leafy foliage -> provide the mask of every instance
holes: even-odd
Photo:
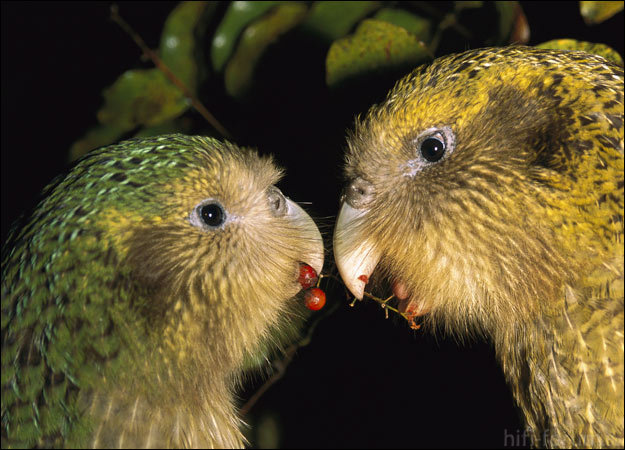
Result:
[[[104,91],[104,104],[98,114],[99,126],[91,130],[71,148],[70,157],[74,159],[93,148],[111,143],[128,134],[148,135],[166,131],[188,131],[203,124],[176,120],[187,113],[192,103],[190,98],[207,91],[219,91],[243,105],[253,101],[253,92],[266,89],[258,75],[259,70],[270,61],[272,71],[280,72],[292,62],[285,54],[277,61],[267,57],[280,44],[299,53],[299,58],[316,57],[310,49],[322,48],[325,53],[325,79],[330,92],[364,86],[380,78],[394,79],[418,65],[446,53],[464,50],[467,46],[476,47],[528,42],[529,28],[518,2],[453,2],[447,6],[426,2],[392,2],[360,1],[350,2],[320,1],[314,2],[234,1],[224,6],[214,2],[181,2],[171,13],[164,24],[155,68],[130,70]],[[599,23],[619,11],[619,2],[580,2],[581,13],[588,23]],[[612,50],[570,41],[559,41],[558,48],[574,48],[597,52],[617,60],[619,55]],[[219,107],[211,97],[199,98],[219,116]],[[214,126],[207,133],[227,136],[226,131]]]
[[[72,160],[93,148],[111,143],[123,136],[136,133],[153,134],[149,129],[188,132],[189,123],[175,120],[187,112],[192,104],[189,98],[203,92],[219,90],[241,104],[252,101],[253,90],[263,90],[258,74],[274,47],[282,45],[291,46],[305,58],[316,56],[310,49],[322,48],[327,57],[316,64],[325,64],[326,80],[329,89],[338,88],[352,82],[363,83],[379,76],[397,77],[417,65],[447,52],[458,34],[474,41],[474,45],[506,45],[519,27],[517,18],[523,14],[516,2],[496,2],[490,5],[479,2],[456,2],[447,10],[440,10],[433,4],[399,4],[371,1],[343,2],[320,1],[316,2],[233,1],[224,7],[214,2],[181,2],[171,13],[164,25],[157,56],[143,55],[152,58],[157,68],[131,70],[121,75],[115,83],[104,91],[104,104],[98,114],[100,125],[74,144],[70,152]],[[493,22],[493,33],[485,38],[470,31],[472,22],[483,21],[484,17]],[[291,63],[288,57],[272,63],[271,71],[279,72]],[[218,108],[210,98],[200,98],[211,109]],[[136,41],[141,39],[131,30],[127,30]]]

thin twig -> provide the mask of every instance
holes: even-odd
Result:
[[[149,58],[158,69],[162,71],[165,75],[174,85],[180,89],[185,97],[190,100],[192,105],[205,119],[212,126],[224,137],[231,137],[230,133],[220,123],[188,89],[184,83],[164,64],[155,51],[149,48],[145,42],[119,14],[119,7],[114,3],[111,7],[111,19],[121,27],[134,41],[142,51],[145,56]]]
[[[334,302],[332,306],[325,310],[325,314],[316,316],[316,318],[310,325],[305,336],[297,342],[289,346],[284,352],[284,356],[282,359],[272,362],[272,365],[276,370],[247,401],[239,410],[241,415],[245,416],[268,389],[285,375],[288,365],[289,365],[298,349],[307,345],[311,342],[314,331],[316,327],[324,317],[328,316],[339,306],[339,302]],[[322,279],[327,278],[341,282],[336,276],[329,274],[320,274],[315,287],[319,287]]]
[[[453,29],[463,36],[465,39],[469,40],[473,37],[471,31],[458,22],[458,10],[456,9],[452,12],[446,14],[441,11],[427,2],[414,2],[414,6],[418,7],[427,14],[432,16],[440,22],[437,25],[436,30],[428,46],[426,46],[430,55],[433,59],[441,39],[443,32],[449,28]]]
[[[420,324],[416,324],[415,320],[415,316],[409,313],[401,312],[396,308],[389,305],[388,302],[394,298],[394,294],[385,299],[382,299],[369,293],[365,291],[363,296],[370,298],[380,304],[381,307],[385,310],[386,318],[388,318],[388,310],[390,310],[404,318],[408,322],[410,327],[415,330],[417,330],[422,327]]]
[[[267,390],[275,383],[284,376],[287,367],[290,363],[300,345],[299,344],[294,344],[287,348],[285,352],[285,356],[283,359],[272,364],[277,369],[260,387],[248,400],[240,409],[240,415],[243,416],[247,415],[251,409]]]

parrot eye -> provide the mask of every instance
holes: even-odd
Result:
[[[435,137],[430,137],[421,142],[420,147],[420,151],[422,155],[427,161],[431,162],[435,162],[440,160],[444,156],[445,150],[445,143],[441,140]]]
[[[209,204],[203,206],[200,210],[200,215],[202,219],[205,224],[211,227],[215,227],[219,226],[223,223],[225,219],[225,215],[223,210],[220,205],[216,204]]]
[[[219,202],[212,200],[207,200],[197,205],[194,209],[189,219],[192,225],[205,230],[212,230],[221,227],[226,222],[227,214],[225,210]]]
[[[287,213],[287,203],[286,199],[280,190],[274,186],[271,186],[267,192],[267,196],[269,205],[273,214],[277,216],[281,216]]]
[[[416,138],[415,143],[417,153],[423,163],[435,163],[447,156],[454,150],[454,143],[455,141],[453,131],[448,127],[444,127],[440,128],[432,128],[424,131]]]

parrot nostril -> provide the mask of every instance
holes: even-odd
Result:
[[[287,213],[287,204],[286,200],[284,196],[280,190],[274,186],[271,186],[267,192],[267,196],[269,205],[273,214],[277,216],[281,216]]]
[[[374,194],[374,189],[371,183],[361,178],[355,178],[346,188],[342,199],[347,202],[351,207],[358,209],[363,209],[373,200]]]

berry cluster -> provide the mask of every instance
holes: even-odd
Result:
[[[325,305],[326,299],[324,291],[316,286],[317,286],[319,279],[317,272],[309,265],[304,263],[300,263],[300,272],[298,280],[300,284],[305,291],[305,304],[308,309],[315,311],[320,310]]]

